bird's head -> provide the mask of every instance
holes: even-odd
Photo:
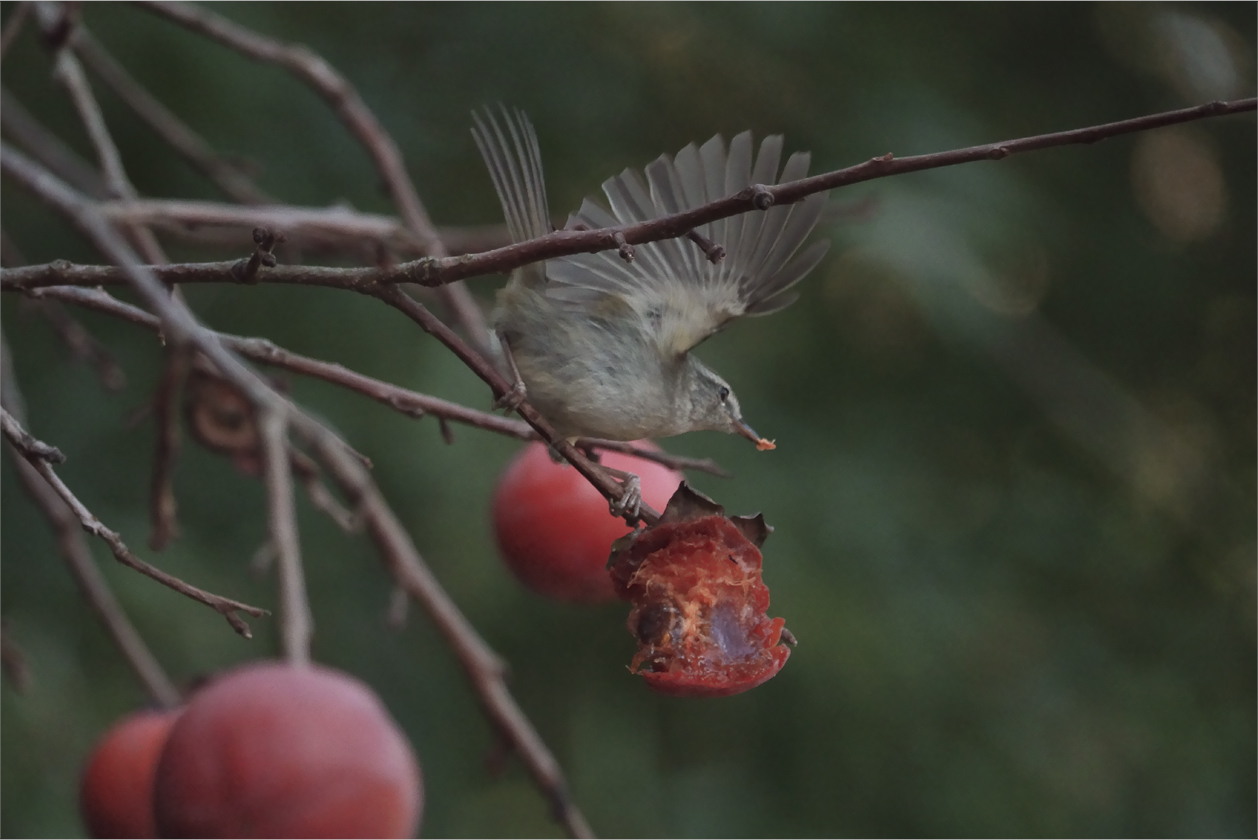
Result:
[[[688,356],[686,360],[687,370],[681,380],[684,393],[679,401],[688,422],[688,430],[713,430],[742,436],[756,443],[758,450],[775,449],[773,442],[763,438],[743,420],[739,402],[728,382],[693,356]]]

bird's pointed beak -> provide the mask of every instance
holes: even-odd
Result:
[[[775,443],[763,438],[751,427],[745,422],[741,420],[736,420],[735,425],[737,433],[755,443],[758,450],[762,451],[775,449]]]

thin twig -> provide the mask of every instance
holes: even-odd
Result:
[[[657,451],[637,446],[630,442],[616,441],[598,438],[579,437],[574,442],[575,447],[582,450],[589,449],[617,452],[657,463],[674,470],[703,472],[722,478],[732,478],[733,474],[724,469],[712,459],[704,458],[695,458]],[[535,432],[529,439],[539,439]]]
[[[386,627],[398,633],[405,628],[409,611],[410,597],[406,590],[396,585],[391,593],[385,619]]]
[[[173,472],[180,448],[179,395],[188,373],[191,359],[187,348],[175,345],[167,349],[163,373],[153,398],[153,413],[156,423],[155,445],[150,488],[150,514],[152,529],[149,544],[153,551],[162,551],[179,533],[177,518],[177,501],[173,487]]]
[[[239,281],[246,284],[253,284],[257,282],[257,273],[260,266],[275,267],[276,259],[272,252],[276,243],[284,241],[284,235],[271,233],[267,228],[259,227],[253,230],[252,237],[256,247],[253,254],[246,260],[239,261],[233,269]]]
[[[4,57],[22,29],[30,12],[30,4],[26,2],[19,2],[16,8],[0,34],[0,60]]]
[[[559,818],[573,837],[593,837],[592,830],[571,798],[561,768],[510,693],[505,683],[503,663],[483,640],[444,591],[416,549],[410,537],[365,471],[343,451],[325,438],[311,437],[308,442],[316,449],[345,494],[360,513],[388,568],[398,585],[421,605],[455,652],[479,696],[486,714],[511,745],[539,786],[546,794]]]
[[[569,255],[619,249],[621,240],[632,245],[683,236],[697,226],[752,210],[756,196],[768,195],[774,204],[794,203],[814,193],[859,182],[982,160],[998,160],[1016,153],[1071,144],[1091,143],[1111,137],[1189,121],[1256,110],[1258,99],[1208,104],[1115,123],[901,159],[884,156],[859,165],[756,191],[750,189],[684,212],[636,224],[593,230],[559,230],[535,239],[481,253],[447,258],[426,258],[387,267],[337,269],[309,266],[279,266],[260,274],[261,282],[300,283],[375,293],[369,289],[379,284],[408,283],[432,286],[486,273],[507,273],[523,265]],[[98,284],[123,282],[123,275],[117,269],[81,267],[74,278],[46,270],[35,279],[31,268],[3,271],[5,289],[20,281],[24,285]],[[165,280],[181,282],[232,282],[229,262],[179,265],[157,270]]]
[[[290,45],[257,33],[205,8],[189,3],[141,2],[137,4],[254,60],[283,68],[322,97],[368,153],[380,174],[385,186],[407,225],[425,244],[431,254],[440,250],[441,245],[409,178],[397,146],[351,84],[321,57],[303,45]]]
[[[125,172],[119,151],[111,136],[95,96],[78,60],[63,44],[55,48],[54,77],[67,91],[96,151],[107,189],[115,198],[134,199],[137,195]],[[165,254],[153,233],[142,225],[128,225],[127,230],[148,262],[158,264],[168,262]],[[68,18],[59,13],[53,3],[38,2],[36,6],[36,16],[46,37],[67,25]]]
[[[310,358],[281,348],[268,339],[216,333],[224,345],[240,355],[253,361],[320,379],[366,396],[415,419],[430,415],[442,420],[455,422],[525,441],[540,440],[540,436],[525,422],[483,411],[414,391],[360,374],[341,365]],[[38,297],[54,297],[99,311],[156,331],[161,327],[157,318],[98,289],[54,286],[35,289],[29,292]],[[712,460],[686,457],[636,446],[630,443],[594,438],[578,438],[575,443],[578,448],[621,452],[677,470],[693,470],[730,478],[729,473]],[[339,524],[345,520],[328,511]],[[312,501],[319,505],[312,492]]]
[[[49,299],[40,302],[39,311],[66,345],[75,359],[87,363],[95,370],[103,385],[108,391],[118,391],[125,387],[126,379],[124,372],[109,349],[98,340],[57,301]]]
[[[306,489],[311,502],[315,507],[323,512],[347,533],[357,533],[361,531],[361,522],[356,514],[345,508],[332,494],[320,479],[320,472],[316,463],[295,447],[289,446],[290,465],[293,473]]]
[[[340,204],[325,208],[285,205],[243,206],[198,200],[140,199],[102,203],[100,209],[110,220],[142,223],[189,240],[238,249],[242,238],[252,229],[262,227],[284,234],[290,242],[302,248],[327,248],[355,252],[384,248],[391,252],[411,256],[424,255],[423,245],[396,217],[362,212]],[[467,227],[442,227],[437,230],[451,255],[461,255],[507,245],[511,242],[503,224]]]
[[[9,440],[11,445],[25,458],[55,464],[64,463],[66,459],[63,453],[57,448],[44,443],[29,435],[13,417],[8,411],[0,412],[0,429]]]
[[[86,161],[43,125],[6,89],[0,86],[0,129],[33,157],[72,187],[96,199],[105,199],[109,197],[108,191],[99,173]]]
[[[300,272],[270,271],[265,279],[338,286],[373,295],[401,310],[444,343],[501,397],[506,380],[481,355],[470,348],[422,306],[399,291],[381,285],[401,279],[430,285],[488,270],[505,271],[533,261],[587,250],[607,250],[613,247],[681,235],[702,224],[750,209],[797,201],[813,193],[874,178],[980,160],[1002,159],[1014,153],[1060,145],[1095,142],[1109,137],[1207,117],[1255,110],[1258,98],[1225,103],[1215,103],[1103,125],[899,160],[888,154],[858,166],[772,187],[759,185],[696,209],[648,222],[594,231],[558,231],[528,242],[478,255],[449,259],[427,258],[372,274],[351,269],[352,275],[336,276],[326,270]],[[556,439],[552,428],[525,402],[519,410],[523,418],[610,500],[617,497],[620,484],[564,441]],[[185,267],[180,273],[210,269],[210,275],[222,277],[219,263],[198,267]],[[4,286],[23,269],[1,271]],[[647,507],[641,518],[650,523],[655,512]],[[570,248],[574,242],[588,242],[594,247]]]
[[[686,232],[685,237],[696,244],[704,253],[709,262],[716,264],[721,262],[726,255],[724,247],[702,235],[698,230],[693,229]]]
[[[30,264],[24,254],[4,229],[0,226],[0,267],[15,267]]]
[[[69,507],[35,468],[24,458],[14,457],[14,464],[25,489],[54,530],[58,545],[81,592],[151,699],[163,707],[172,708],[180,703],[180,694],[130,621],[97,565],[84,537],[80,522]],[[12,370],[8,348],[0,341],[3,351],[0,357],[0,405],[20,423],[24,420],[23,402]]]
[[[15,690],[19,693],[23,693],[29,688],[31,681],[30,669],[25,656],[20,647],[12,638],[8,628],[7,621],[0,620],[0,664],[3,668],[5,674],[13,681]]]
[[[396,579],[426,610],[457,655],[493,723],[509,738],[532,776],[551,801],[570,834],[589,837],[590,828],[570,798],[558,764],[509,693],[503,680],[501,663],[441,587],[416,550],[407,533],[387,505],[359,456],[337,435],[284,400],[225,348],[216,335],[200,325],[181,299],[167,294],[160,282],[88,201],[19,153],[5,149],[0,158],[4,170],[59,211],[110,259],[124,267],[134,288],[159,318],[168,343],[190,343],[207,356],[220,372],[262,409],[282,406],[289,411],[290,428],[316,452],[348,498],[358,508]]]
[[[229,197],[244,204],[271,204],[275,200],[255,185],[250,177],[229,161],[218,155],[201,137],[138,82],[80,25],[71,36],[70,46],[97,76],[165,141],[210,179]]]
[[[26,290],[24,293],[37,300],[44,299],[53,299],[85,307],[160,333],[160,321],[156,317],[141,309],[111,296],[102,289],[67,286],[56,286]],[[150,407],[145,413],[149,413]]]
[[[233,629],[247,638],[253,637],[249,628],[237,613],[242,612],[258,617],[268,615],[268,611],[216,595],[193,586],[135,557],[126,546],[118,533],[109,529],[86,508],[60,479],[45,459],[22,449],[22,429],[7,411],[0,409],[4,435],[27,462],[31,464],[67,505],[85,530],[105,541],[118,561],[184,595],[208,606],[224,616]]]
[[[302,568],[290,468],[285,417],[280,411],[266,410],[259,419],[268,503],[269,541],[276,551],[280,594],[281,639],[284,656],[291,665],[302,667],[310,665],[310,643],[314,629]]]
[[[255,60],[284,68],[325,99],[343,123],[368,152],[406,227],[419,238],[428,254],[435,258],[445,258],[447,253],[417,193],[395,142],[365,103],[352,84],[319,55],[303,45],[291,45],[266,37],[192,3],[142,2],[138,4]],[[458,285],[442,293],[444,300],[475,346],[483,351],[488,347],[488,332],[482,310],[463,285]]]

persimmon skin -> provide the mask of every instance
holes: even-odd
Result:
[[[609,513],[607,500],[570,465],[554,463],[542,442],[529,443],[508,466],[497,484],[492,509],[494,529],[501,556],[516,578],[528,588],[551,599],[590,603],[609,601],[616,598],[606,567],[612,542],[630,532],[629,526]],[[605,466],[639,475],[643,502],[661,510],[684,476],[657,463],[615,452],[602,452],[601,461]],[[658,451],[650,441],[637,441],[634,445]]]
[[[630,668],[643,676],[650,688],[667,695],[694,697],[725,697],[754,688],[778,674],[791,652],[781,641],[784,618],[768,618],[769,592],[761,578],[762,553],[726,516],[712,515],[682,521],[659,524],[640,535],[614,559],[610,572],[618,595],[634,604],[626,624],[640,644]]]
[[[322,666],[294,667],[284,663],[268,662],[243,666],[212,681],[193,696],[171,733],[157,769],[154,787],[154,814],[161,837],[413,837],[418,827],[424,802],[419,764],[409,743],[372,690],[352,676]]]
[[[80,785],[80,810],[90,836],[97,838],[153,838],[157,836],[153,816],[153,788],[155,769],[170,731],[181,710],[143,710],[126,716],[112,726],[95,746],[86,763]]]

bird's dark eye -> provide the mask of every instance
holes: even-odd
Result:
[[[730,394],[729,388],[724,386],[720,386],[718,393],[719,397],[722,402],[726,401]]]

